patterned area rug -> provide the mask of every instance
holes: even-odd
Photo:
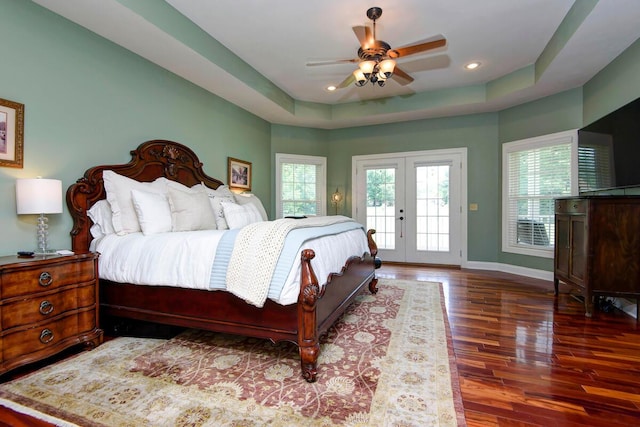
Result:
[[[60,425],[139,426],[396,426],[453,426],[465,424],[449,331],[440,285],[436,283],[393,280],[380,280],[378,295],[362,294],[322,340],[317,382],[310,384],[301,379],[297,346],[287,343],[274,344],[264,340],[189,330],[170,340],[131,338],[119,338],[108,342],[95,349],[0,386],[0,404]]]

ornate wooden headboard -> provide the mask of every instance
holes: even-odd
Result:
[[[111,170],[121,175],[143,182],[150,182],[162,177],[181,183],[189,187],[202,182],[207,186],[214,189],[223,184],[220,180],[211,177],[204,173],[202,164],[195,153],[189,148],[179,143],[166,140],[153,140],[142,143],[137,149],[131,151],[132,159],[128,164],[95,166],[87,170],[82,178],[68,188],[66,196],[67,204],[73,220],[73,227],[71,231],[72,250],[76,252],[87,252],[92,238],[90,233],[91,221],[87,215],[87,210],[98,201],[106,198],[102,174],[104,170]]]

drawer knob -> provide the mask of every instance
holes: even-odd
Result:
[[[39,284],[44,287],[46,287],[52,284],[53,283],[53,279],[52,275],[48,272],[45,271],[40,274],[39,280]]]
[[[46,300],[45,300],[40,303],[39,312],[43,315],[47,315],[53,312],[54,310],[54,305],[48,301]]]
[[[39,339],[43,344],[47,344],[50,342],[54,339],[54,335],[52,331],[50,329],[46,328],[41,332]]]

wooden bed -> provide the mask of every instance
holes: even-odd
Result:
[[[319,350],[319,339],[345,310],[367,284],[371,293],[377,293],[377,281],[375,270],[379,265],[376,245],[372,238],[373,229],[367,235],[370,254],[349,258],[341,271],[322,279],[328,286],[320,287],[310,262],[315,256],[313,250],[304,250],[301,254],[302,263],[300,290],[297,304],[281,305],[268,299],[262,308],[256,307],[225,291],[211,291],[169,287],[137,285],[100,280],[99,298],[101,318],[125,318],[268,339],[274,342],[289,341],[298,344],[301,361],[302,376],[309,382],[316,381]],[[136,150],[131,151],[132,159],[128,164],[95,166],[67,190],[67,202],[73,221],[71,235],[73,252],[88,252],[92,238],[90,231],[91,223],[86,211],[98,201],[106,197],[102,175],[104,170],[111,170],[121,175],[143,182],[151,182],[160,176],[190,186],[200,183],[214,189],[224,183],[205,174],[200,161],[192,150],[179,143],[163,140],[143,142]]]

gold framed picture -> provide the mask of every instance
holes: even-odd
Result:
[[[251,190],[252,172],[252,163],[230,157],[228,157],[228,184],[230,188],[240,189],[249,191]]]
[[[24,105],[19,103],[0,98],[0,166],[8,167],[23,168],[23,149],[24,133]]]

